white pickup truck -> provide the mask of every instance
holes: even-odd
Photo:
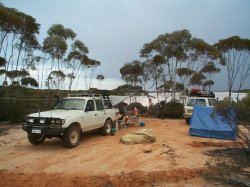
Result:
[[[111,130],[116,119],[116,112],[118,112],[118,109],[111,107],[109,102],[107,102],[107,96],[105,100],[103,97],[80,95],[82,96],[71,96],[58,101],[51,110],[42,112],[34,113],[27,116],[22,128],[28,133],[28,139],[30,143],[36,145],[44,142],[45,138],[58,137],[62,139],[65,146],[71,148],[77,146],[80,140],[82,132],[84,132],[96,129],[100,129],[103,135],[107,135],[111,134]],[[109,106],[105,106],[106,103],[109,103]]]
[[[213,107],[214,104],[217,100],[215,98],[207,97],[188,97],[186,101],[184,107],[184,115],[183,113],[184,119],[185,119],[187,124],[189,124],[191,116],[192,116],[193,110],[193,106],[197,105],[200,106]]]

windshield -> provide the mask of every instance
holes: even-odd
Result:
[[[83,99],[63,99],[61,100],[57,103],[55,105],[52,109],[58,109],[73,110],[83,110],[83,108],[85,104],[85,100]]]
[[[195,98],[197,99],[189,99],[187,102],[187,106],[192,106],[197,105],[202,106],[206,106],[206,100],[205,99],[201,99]]]

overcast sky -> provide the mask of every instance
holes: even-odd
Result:
[[[48,28],[53,24],[61,24],[73,30],[77,34],[77,38],[84,42],[89,49],[89,57],[97,60],[101,62],[101,66],[96,70],[95,75],[100,74],[104,75],[105,79],[102,84],[102,88],[111,89],[115,88],[120,84],[124,84],[121,80],[120,69],[125,63],[135,60],[141,60],[139,52],[142,48],[144,44],[150,42],[161,34],[170,33],[177,30],[188,29],[193,37],[201,38],[212,45],[219,40],[235,35],[250,39],[250,0],[0,0],[5,6],[15,8],[34,17],[41,26],[39,38],[40,44],[47,35]],[[216,76],[214,90],[222,90],[227,88],[226,76]],[[244,86],[250,88],[250,79]]]

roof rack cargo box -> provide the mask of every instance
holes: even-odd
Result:
[[[199,97],[208,97],[215,98],[215,96],[214,92],[203,91],[200,91],[196,92],[190,92],[189,96],[191,96],[196,97],[194,96]]]

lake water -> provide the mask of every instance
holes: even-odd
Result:
[[[138,102],[142,104],[144,106],[149,106],[149,98],[150,98],[152,103],[154,104],[158,103],[157,94],[158,93],[152,92],[154,93],[149,93],[149,97],[145,96],[131,96],[124,101],[125,102],[129,104],[131,103]],[[171,99],[173,96],[173,94],[171,93],[159,93],[159,101],[164,101],[166,98],[167,102],[171,101]],[[218,98],[218,100],[223,100],[223,99],[228,97],[228,92],[214,92],[215,96],[215,98]],[[237,99],[238,93],[232,93],[231,97],[235,102]],[[176,95],[176,99],[182,101],[185,99],[177,93]],[[246,95],[246,93],[240,93],[239,95],[239,99],[241,99],[245,97]]]

